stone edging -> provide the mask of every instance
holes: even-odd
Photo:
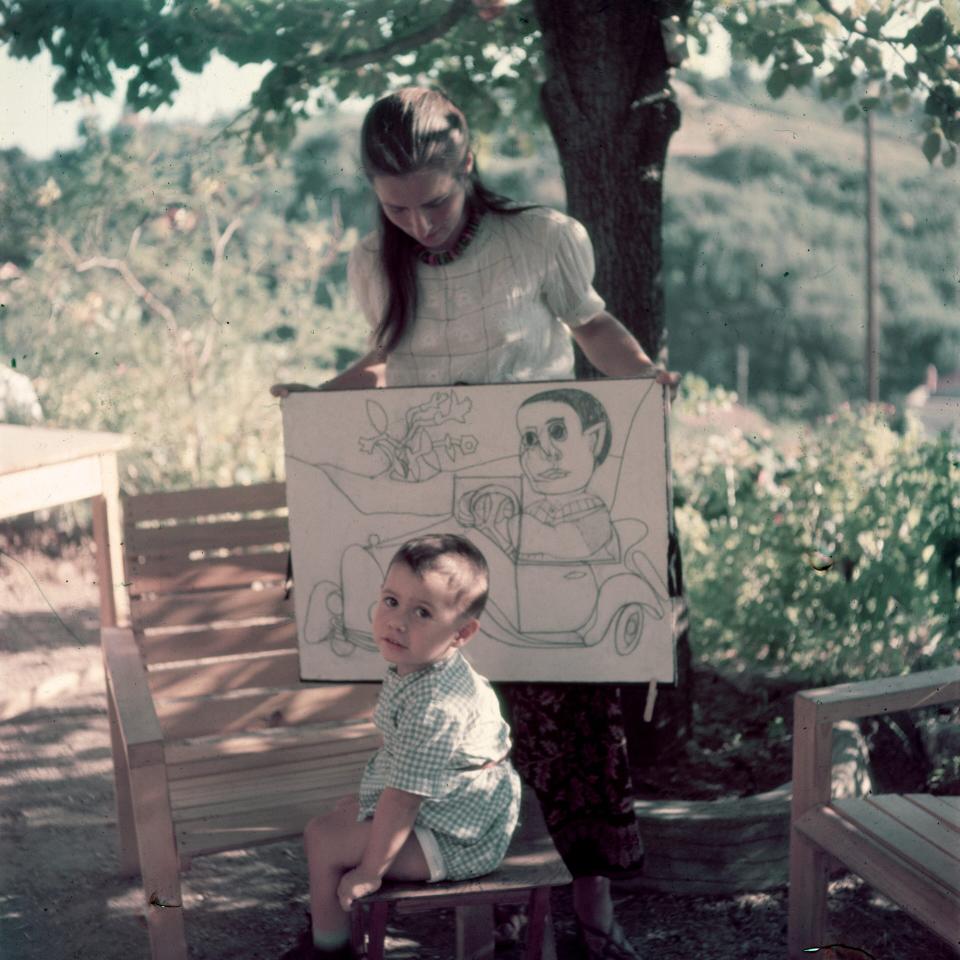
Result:
[[[791,781],[771,791],[743,798],[713,801],[662,800],[656,801],[637,800],[634,804],[646,850],[642,874],[615,882],[618,890],[653,890],[670,893],[723,894],[770,889],[787,883],[789,862],[789,831],[792,785]],[[848,721],[835,724],[833,748],[833,791],[835,796],[860,796],[871,791],[866,746],[856,724]]]

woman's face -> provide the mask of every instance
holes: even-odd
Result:
[[[386,217],[398,228],[429,250],[439,252],[451,249],[460,237],[467,220],[465,181],[441,170],[425,169],[417,172],[403,175],[380,175],[373,177],[372,185]]]

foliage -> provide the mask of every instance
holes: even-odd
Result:
[[[3,350],[34,383],[47,417],[59,426],[120,431],[133,437],[134,451],[125,457],[124,486],[133,490],[241,482],[277,476],[282,470],[279,416],[267,388],[279,379],[318,379],[364,339],[332,273],[339,269],[357,232],[334,217],[287,223],[283,213],[296,194],[290,172],[271,163],[243,164],[238,144],[208,143],[205,130],[155,130],[147,137],[130,128],[119,128],[108,137],[89,129],[84,147],[50,166],[40,191],[18,198],[35,219],[29,268],[6,286],[0,340]]]
[[[59,71],[54,90],[63,100],[86,94],[114,92],[113,67],[130,71],[125,98],[133,110],[153,109],[172,100],[178,87],[173,65],[200,72],[215,50],[237,64],[273,63],[252,99],[243,127],[253,142],[281,148],[290,144],[298,124],[315,105],[335,99],[380,94],[387,86],[422,78],[442,85],[464,103],[478,128],[489,127],[494,117],[513,111],[526,122],[537,115],[537,91],[544,78],[541,28],[530,0],[504,6],[504,15],[482,20],[471,0],[328,0],[324,4],[275,3],[270,0],[228,0],[199,4],[192,0],[127,3],[120,18],[115,0],[52,3],[47,0],[0,0],[0,37],[14,57],[32,57],[46,48]],[[679,57],[689,37],[703,48],[718,27],[732,38],[734,57],[768,65],[767,90],[776,98],[791,88],[818,86],[822,95],[849,101],[845,116],[850,120],[868,110],[902,109],[919,98],[928,117],[921,149],[931,161],[939,155],[945,165],[955,164],[960,128],[960,2],[922,3],[915,0],[799,0],[793,4],[766,0],[661,0],[657,8]],[[550,16],[599,16],[594,6],[554,0]],[[632,45],[636,38],[612,35],[611,41]],[[566,70],[577,70],[574,60],[566,60]]]
[[[787,456],[765,439],[748,439],[737,431],[688,444],[675,443],[676,513],[683,546],[694,635],[700,656],[717,666],[735,659],[817,684],[903,672],[953,663],[960,640],[960,457],[947,440],[925,441],[917,433],[896,434],[887,423],[887,410],[870,408],[857,412],[847,408],[802,433],[799,446]]]
[[[766,0],[741,0],[707,5],[732,38],[734,55],[770,65],[765,88],[775,99],[791,88],[810,87],[816,80],[821,96],[846,101],[845,120],[856,120],[866,112],[878,110],[906,110],[914,100],[921,100],[926,115],[922,151],[931,163],[939,156],[944,166],[954,166],[960,141],[960,4],[953,0],[925,4],[916,0],[801,0],[792,4]]]

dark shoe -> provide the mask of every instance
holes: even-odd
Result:
[[[585,960],[641,960],[640,956],[630,943],[625,933],[618,922],[614,920],[610,930],[605,932],[586,925],[582,921],[578,922],[579,936]]]
[[[333,951],[324,951],[314,946],[310,927],[301,932],[295,945],[280,956],[279,960],[355,960],[355,956],[349,943]]]

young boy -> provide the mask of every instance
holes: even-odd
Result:
[[[384,877],[400,880],[464,879],[489,873],[501,863],[518,818],[521,783],[507,757],[512,742],[492,687],[466,661],[459,651],[477,631],[489,588],[486,559],[467,539],[454,535],[429,535],[404,543],[390,562],[373,618],[373,637],[389,666],[373,718],[383,737],[383,746],[368,762],[357,797],[341,803],[332,813],[309,821],[304,834],[309,870],[312,930],[283,958],[350,958],[348,912],[354,900],[378,889]]]

